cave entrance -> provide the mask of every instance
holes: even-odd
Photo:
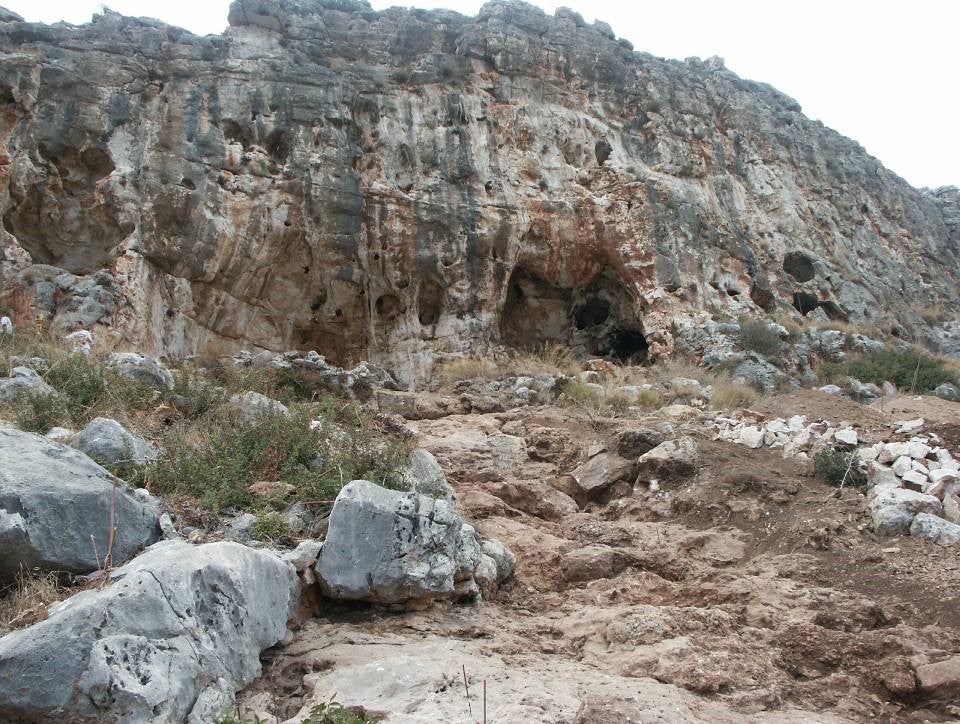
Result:
[[[428,278],[421,283],[418,294],[418,318],[421,326],[426,327],[436,325],[439,321],[442,309],[444,292],[439,283],[432,278]]]
[[[793,305],[801,315],[805,316],[819,307],[820,303],[816,296],[801,291],[796,291],[793,295]]]
[[[646,361],[648,353],[649,346],[642,331],[637,329],[615,329],[610,337],[610,355],[620,362],[636,364]]]
[[[816,272],[813,259],[804,252],[795,251],[785,254],[782,267],[787,273],[797,281],[803,283],[813,280],[816,276]]]
[[[568,314],[571,302],[570,292],[550,282],[534,272],[518,266],[511,275],[501,319],[501,336],[504,342],[518,348],[532,349],[549,342],[570,344],[570,322]]]

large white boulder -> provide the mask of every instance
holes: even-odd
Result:
[[[363,600],[384,604],[475,595],[488,581],[491,565],[499,582],[513,571],[504,569],[503,561],[511,558],[498,552],[496,559],[484,552],[473,528],[456,515],[448,502],[410,492],[388,490],[368,481],[358,480],[347,484],[338,495],[330,516],[328,532],[315,569],[324,594],[331,598],[345,600]]]
[[[299,585],[294,567],[273,554],[226,541],[197,546],[176,540],[158,543],[112,575],[115,582],[106,588],[84,591],[55,606],[45,621],[0,638],[0,710],[14,721],[98,721],[152,723],[214,721],[219,709],[231,700],[235,692],[261,674],[260,652],[282,640],[299,598]]]
[[[0,424],[0,579],[11,578],[21,567],[84,573],[99,569],[107,553],[112,506],[116,531],[112,553],[114,563],[126,561],[159,538],[159,504],[145,491],[134,491],[121,481],[115,485],[115,478],[83,453],[43,437]]]

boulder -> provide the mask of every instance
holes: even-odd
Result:
[[[751,354],[735,367],[732,374],[734,381],[738,381],[748,385],[765,394],[774,393],[785,376],[778,368],[759,355]]]
[[[325,596],[338,600],[361,600],[384,604],[393,604],[444,598],[453,598],[475,593],[486,580],[484,574],[496,563],[483,553],[474,530],[455,514],[447,502],[411,492],[388,490],[368,481],[356,480],[345,486],[338,495],[330,515],[328,532],[315,570]],[[479,567],[482,583],[473,576]]]
[[[675,441],[665,441],[639,458],[637,471],[639,480],[649,481],[678,480],[694,474],[699,460],[697,446],[692,438],[685,436]]]
[[[610,447],[616,451],[619,455],[625,458],[637,458],[664,442],[666,438],[662,432],[649,428],[639,428],[620,431],[613,436]]]
[[[265,417],[281,415],[286,417],[290,415],[289,409],[278,401],[252,391],[241,394],[236,394],[231,396],[228,403],[231,408],[236,411],[237,415],[242,422],[248,425],[255,425]]]
[[[948,521],[940,517],[926,513],[918,513],[914,518],[909,531],[912,536],[930,540],[944,546],[952,545],[960,541],[960,525]]]
[[[134,491],[121,481],[115,486],[113,476],[81,452],[39,436],[6,426],[0,426],[0,545],[0,579],[14,576],[21,566],[83,574],[99,569],[108,550],[111,505],[114,509],[116,531],[112,553],[115,564],[127,560],[160,538],[158,502],[144,491]]]
[[[107,362],[107,368],[127,380],[137,383],[162,391],[172,389],[174,381],[173,375],[155,359],[149,356],[137,353],[128,352],[111,354]]]
[[[934,395],[943,399],[951,401],[960,401],[960,390],[954,385],[945,381],[933,390]]]
[[[561,569],[565,580],[571,582],[579,582],[613,577],[615,570],[616,551],[608,545],[596,544],[583,547],[572,551],[563,556],[561,560]]]
[[[103,465],[113,465],[121,463],[130,463],[140,466],[160,458],[160,451],[151,443],[130,433],[118,422],[109,418],[94,418],[69,444]]]
[[[282,640],[300,595],[295,568],[278,557],[227,541],[196,546],[180,541],[167,541],[154,545],[130,563],[114,571],[110,587],[84,591],[53,607],[47,620],[0,638],[0,704],[5,720],[153,722],[211,721],[237,690],[261,674],[260,652]]]
[[[938,516],[942,513],[942,503],[935,497],[907,489],[886,485],[873,487],[869,495],[869,505],[874,523],[874,530],[877,535],[888,536],[909,534],[915,515],[922,512]]]
[[[582,506],[587,501],[597,498],[615,484],[621,482],[627,482],[632,483],[635,476],[635,462],[613,453],[601,452],[591,458],[585,463],[572,471],[566,478],[570,483],[570,487],[562,491],[574,498]]]
[[[0,404],[6,404],[12,402],[24,394],[31,393],[47,396],[57,394],[56,390],[44,381],[36,371],[27,367],[18,366],[13,368],[9,377],[0,379]]]
[[[838,446],[848,450],[856,447],[858,443],[858,436],[856,431],[850,427],[845,429],[837,430],[834,436],[834,439]]]

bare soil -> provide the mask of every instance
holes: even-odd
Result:
[[[931,699],[918,693],[914,667],[960,652],[960,559],[956,550],[909,538],[879,539],[871,532],[865,497],[855,490],[836,491],[813,478],[810,463],[711,439],[713,430],[704,421],[670,422],[674,434],[691,434],[699,443],[699,466],[695,476],[652,492],[639,487],[630,495],[572,512],[555,502],[550,481],[571,469],[621,428],[666,425],[657,415],[639,421],[596,419],[564,409],[524,408],[501,414],[453,416],[416,423],[422,445],[436,454],[461,498],[461,511],[483,534],[503,540],[519,558],[518,574],[491,599],[475,606],[438,605],[427,611],[397,614],[368,608],[330,608],[305,624],[289,645],[270,651],[264,677],[241,696],[250,711],[300,722],[315,702],[329,697],[397,721],[479,721],[479,688],[487,682],[488,721],[611,722],[642,721],[824,721],[891,722],[954,721],[960,716],[960,701]],[[929,398],[898,398],[870,407],[816,392],[801,391],[763,401],[755,410],[774,418],[796,414],[855,422],[867,442],[891,438],[895,421],[922,416],[955,449],[959,405]],[[531,458],[528,441],[555,434],[562,442],[548,460]],[[468,701],[462,681],[465,670],[472,695]]]

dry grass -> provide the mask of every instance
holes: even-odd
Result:
[[[479,379],[492,380],[512,376],[564,375],[569,376],[576,375],[580,370],[580,365],[569,348],[556,344],[548,344],[535,350],[483,355],[475,355],[443,361],[437,367],[434,378],[443,386],[448,386],[464,380]]]
[[[498,367],[493,358],[473,356],[463,358],[445,361],[439,365],[435,373],[435,377],[442,385],[449,385],[460,381],[474,379],[493,379],[497,375]]]
[[[50,605],[59,601],[69,595],[68,590],[60,585],[56,574],[24,570],[17,577],[16,581],[0,600],[0,637],[11,631],[31,625],[45,619]]]
[[[713,386],[713,390],[710,402],[711,408],[721,411],[729,411],[754,405],[760,398],[760,394],[753,388],[747,385],[729,380],[717,381]]]

